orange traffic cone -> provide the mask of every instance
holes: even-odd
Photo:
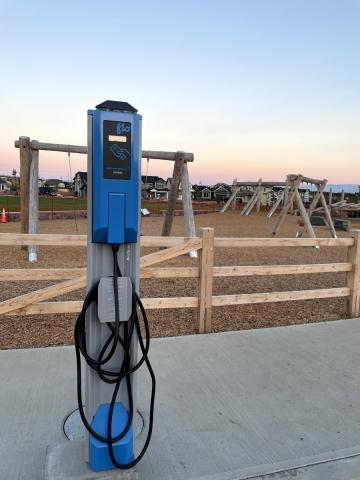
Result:
[[[6,211],[4,207],[2,210],[2,211],[0,219],[0,223],[6,223],[7,221],[6,215]]]

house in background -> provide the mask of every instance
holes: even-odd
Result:
[[[299,188],[300,197],[302,198],[304,204],[308,204],[312,201],[314,194],[312,191],[311,193],[309,189]]]
[[[227,201],[231,194],[231,187],[228,185],[223,183],[219,183],[215,185],[212,188],[213,199],[219,202],[226,201]]]
[[[168,190],[166,182],[163,178],[156,176],[141,176],[141,182],[142,198],[147,199],[152,199],[167,200],[168,198],[169,188]]]
[[[240,189],[237,193],[236,195],[236,199],[242,203],[246,203],[250,200],[253,195],[254,191],[249,188],[245,187],[240,187]]]
[[[209,201],[213,200],[218,201],[226,201],[231,194],[231,187],[228,185],[223,183],[219,183],[213,186],[205,185],[196,185],[196,184],[192,186],[193,194],[193,198],[198,201]]]
[[[170,191],[172,182],[172,177],[168,177],[166,183],[166,185],[169,191]],[[178,195],[177,200],[182,200],[182,186],[180,181]],[[190,184],[190,188],[191,198],[194,199],[195,190],[194,189],[192,185],[193,184]]]
[[[75,175],[73,181],[73,188],[75,193],[77,197],[82,197],[86,196],[87,192],[87,172],[78,171]]]
[[[14,169],[14,175],[0,175],[0,181],[2,181],[2,187],[0,187],[0,191],[5,192],[12,191],[16,191],[20,181],[20,177],[16,177],[16,172]]]
[[[270,206],[273,205],[278,197],[282,194],[284,190],[284,186],[273,186],[272,189],[266,192],[265,193],[268,202],[263,204]],[[309,189],[303,188],[299,188],[300,197],[302,198],[304,204],[306,205],[310,204],[314,196],[314,192],[310,191]]]
[[[212,191],[210,186],[202,185],[193,185],[192,188],[194,192],[194,199],[198,201],[210,201],[212,198]]]
[[[0,193],[5,192],[7,192],[11,190],[11,182],[3,178],[0,178]]]

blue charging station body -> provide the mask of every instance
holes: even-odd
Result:
[[[104,244],[116,244],[121,246],[119,255],[124,257],[124,244],[132,244],[128,261],[126,256],[124,271],[125,275],[133,275],[133,264],[138,257],[137,251],[139,238],[140,184],[141,138],[141,117],[134,108],[124,102],[107,101],[88,112],[88,166],[90,181],[88,202],[92,202],[88,207],[89,216],[88,233],[88,273],[91,285],[102,276],[108,276],[109,266],[100,246],[95,244]],[[98,399],[105,397],[106,386],[100,386],[97,373],[89,376],[91,396],[87,396],[92,418],[91,428],[103,438],[108,438],[108,420],[110,403],[96,403]],[[108,443],[97,440],[93,435],[89,434],[87,459],[92,470],[97,471],[115,469],[110,458]],[[133,446],[134,440],[132,425],[124,437],[113,444],[113,451],[117,463],[125,466],[134,460]],[[120,400],[115,403],[111,427],[112,439],[120,435],[126,427],[129,415],[125,405]],[[102,328],[97,317],[91,317],[91,311],[88,332],[89,342],[97,349],[96,342],[103,340]],[[102,394],[97,395],[96,388],[102,388]]]
[[[138,239],[138,222],[140,203],[140,191],[139,162],[141,158],[140,146],[141,128],[141,116],[135,112],[125,111],[115,111],[98,109],[87,111],[92,117],[92,156],[93,160],[92,189],[92,243],[104,243],[113,244],[136,243]]]
[[[108,445],[95,438],[94,436],[90,435],[90,450],[89,448],[90,467],[95,471],[111,470],[115,467],[111,462]],[[116,461],[120,464],[125,465],[133,461],[133,427],[131,426],[129,430],[123,438],[113,444],[113,450]],[[128,420],[128,413],[122,402],[116,402],[114,408],[112,422],[112,439],[120,435],[125,428]],[[100,404],[97,410],[91,425],[95,432],[104,437],[108,438],[108,428],[109,404]]]

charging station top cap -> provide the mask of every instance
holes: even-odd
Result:
[[[96,109],[107,110],[125,112],[129,112],[136,113],[138,109],[136,109],[128,103],[126,102],[116,101],[110,100],[106,100],[96,106]]]

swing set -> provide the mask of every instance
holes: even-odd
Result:
[[[284,186],[284,188],[279,194],[275,202],[267,215],[267,219],[271,217],[282,203],[282,208],[273,228],[272,233],[272,237],[277,234],[288,213],[294,213],[294,204],[296,205],[299,213],[302,220],[300,224],[303,228],[297,232],[296,236],[301,237],[305,231],[310,238],[316,238],[315,232],[311,223],[310,218],[316,209],[319,202],[321,203],[321,209],[325,217],[325,222],[329,229],[330,233],[333,238],[337,237],[332,217],[324,196],[324,190],[327,183],[327,179],[315,179],[299,174],[292,174],[287,175],[286,182],[263,182],[261,178],[256,182],[238,182],[234,180],[232,188],[232,193],[227,202],[219,212],[223,213],[231,206],[234,210],[236,207],[237,196],[243,186],[250,187],[256,187],[251,197],[240,212],[240,215],[248,216],[256,206],[256,211],[260,212],[261,202],[266,187]],[[314,186],[316,192],[308,209],[305,206],[299,191],[300,186],[305,183]]]
[[[21,221],[21,233],[29,233],[34,234],[38,233],[39,210],[38,190],[39,150],[68,153],[69,173],[72,178],[71,163],[71,153],[87,154],[87,147],[75,145],[46,143],[31,139],[22,135],[15,143],[15,147],[20,150],[20,199]],[[150,159],[173,161],[174,165],[172,178],[167,207],[162,228],[162,236],[170,236],[178,197],[181,183],[182,202],[183,206],[185,234],[188,237],[195,237],[195,225],[192,205],[191,190],[187,163],[194,161],[194,154],[181,151],[174,152],[156,151],[146,151],[142,151],[142,158],[147,158],[147,170]],[[37,246],[28,246],[29,261],[37,261]],[[190,255],[195,258],[198,252],[194,251]],[[74,218],[77,226],[76,214],[74,210]]]

